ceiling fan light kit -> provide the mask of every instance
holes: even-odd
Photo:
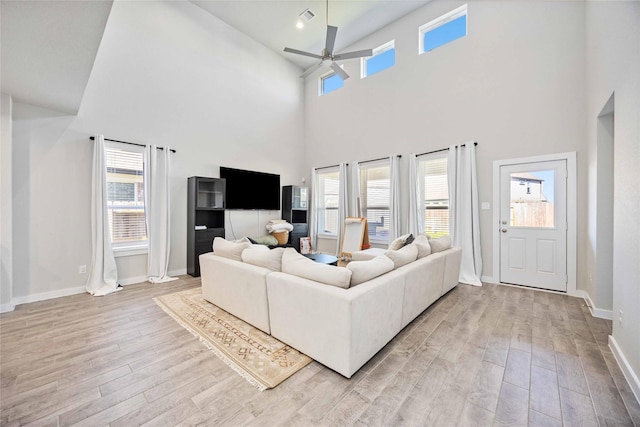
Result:
[[[328,25],[328,0],[327,1],[327,28],[325,46],[320,55],[309,52],[299,50],[286,47],[284,49],[285,52],[311,57],[320,60],[320,62],[311,67],[300,76],[302,78],[306,77],[322,66],[325,61],[331,60],[330,68],[345,81],[349,76],[335,61],[340,60],[344,60],[372,56],[372,49],[368,49],[338,54],[333,53],[338,27]],[[299,15],[299,24],[305,14],[311,14],[310,21],[315,15],[308,8]]]

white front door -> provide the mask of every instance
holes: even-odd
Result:
[[[567,292],[567,164],[566,159],[542,162],[500,165],[500,220],[499,224],[500,246],[500,282]]]

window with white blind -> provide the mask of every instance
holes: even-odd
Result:
[[[112,245],[114,249],[147,246],[147,234],[145,216],[144,183],[144,166],[143,147],[123,148],[119,145],[112,145],[105,148],[107,175],[107,204],[109,225],[111,231]]]
[[[318,230],[320,234],[324,234],[337,235],[339,223],[338,211],[340,180],[338,168],[322,169],[322,171],[317,171],[317,186],[319,206],[317,206],[317,216]]]
[[[390,168],[388,159],[383,161],[360,164],[360,203],[362,211],[362,215],[367,218],[369,237],[371,241],[388,241],[389,232],[390,200]]]
[[[432,238],[437,238],[449,234],[449,200],[447,166],[447,157],[446,152],[435,155],[430,155],[419,158],[419,173],[422,178],[420,183],[421,187],[420,191],[423,196],[424,218],[424,231]]]

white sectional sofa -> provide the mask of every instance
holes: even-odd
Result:
[[[424,246],[419,250],[411,246],[364,261],[352,261],[346,268],[318,264],[300,255],[293,249],[276,249],[266,252],[247,243],[241,243],[229,253],[230,243],[215,240],[214,252],[200,255],[203,294],[205,299],[313,358],[324,365],[349,378],[408,324],[440,297],[457,285],[461,255],[461,248],[449,247],[437,253],[425,254]]]

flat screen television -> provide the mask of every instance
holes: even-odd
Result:
[[[220,167],[220,178],[226,179],[225,204],[225,209],[252,210],[280,210],[280,176],[276,174],[272,174],[224,167]]]

